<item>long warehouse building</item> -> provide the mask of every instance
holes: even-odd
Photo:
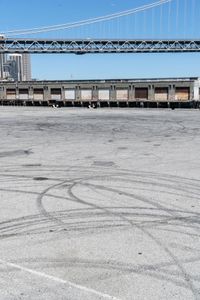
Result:
[[[200,99],[200,78],[194,77],[192,78],[173,78],[151,79],[137,79],[105,80],[79,80],[57,81],[36,81],[16,82],[0,81],[0,104],[4,105],[51,106],[56,104],[60,106],[75,106],[86,107],[93,104],[98,107],[164,107],[173,108],[178,107],[195,108],[199,107]]]

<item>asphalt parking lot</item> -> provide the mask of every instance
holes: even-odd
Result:
[[[63,109],[24,107],[0,107],[0,300],[36,299],[45,300],[74,300],[119,299],[123,300],[170,299],[200,299],[200,152],[200,110],[104,109]]]

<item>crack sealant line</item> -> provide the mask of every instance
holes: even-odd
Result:
[[[57,277],[43,273],[44,272],[41,272],[27,268],[13,263],[5,261],[1,259],[0,260],[0,264],[4,265],[11,268],[17,269],[30,274],[34,275],[38,277],[42,277],[48,280],[51,280],[59,283],[68,285],[70,289],[71,288],[74,288],[84,292],[98,296],[102,299],[119,300],[121,300],[120,299],[97,291],[93,289],[88,288],[84,286],[80,285],[74,283]]]

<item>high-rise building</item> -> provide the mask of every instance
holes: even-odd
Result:
[[[23,79],[23,68],[22,55],[20,54],[12,54],[8,55],[8,59],[7,61],[8,65],[9,63],[10,65],[13,60],[15,63],[15,67],[13,71],[12,69],[12,74],[10,74],[11,76],[14,80],[15,81],[22,81]]]
[[[1,79],[5,78],[3,76],[3,74],[4,70],[3,72],[4,65],[6,61],[6,55],[4,54],[0,54],[0,79]]]
[[[4,76],[13,78],[14,81],[30,81],[31,79],[31,66],[30,55],[28,54],[10,54],[9,56],[8,54],[8,59],[6,63],[5,62],[6,70],[7,70],[5,75],[4,73]],[[10,67],[10,76],[8,76],[8,70]]]
[[[16,61],[14,60],[9,60],[5,62],[3,66],[3,78],[4,80],[8,80],[13,81],[13,80],[17,81],[17,75],[18,77],[17,70]]]
[[[30,54],[27,53],[22,55],[23,72],[23,76],[22,80],[25,81],[30,81],[31,79],[31,61]]]

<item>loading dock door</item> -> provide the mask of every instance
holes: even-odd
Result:
[[[128,90],[126,89],[119,89],[117,90],[116,91],[116,96],[117,100],[128,100]]]
[[[92,90],[86,89],[85,90],[81,90],[81,100],[85,101],[92,100]]]
[[[98,99],[104,101],[109,101],[110,99],[110,93],[109,89],[102,89],[98,91]]]
[[[44,93],[43,89],[34,89],[34,100],[38,100],[39,101],[44,100]]]
[[[68,100],[75,100],[75,90],[73,89],[66,89],[65,92],[65,99]]]
[[[51,100],[61,100],[61,89],[58,89],[54,88],[56,89],[51,89]]]
[[[14,89],[8,89],[7,88],[6,93],[7,100],[15,100],[16,98],[16,90]]]
[[[180,101],[188,101],[190,98],[190,88],[188,87],[177,87],[176,89],[175,100]]]
[[[140,99],[147,100],[148,98],[148,88],[135,88],[135,99]]]
[[[29,99],[28,90],[29,89],[19,89],[19,99],[24,100],[28,100]]]
[[[168,88],[155,88],[155,100],[158,101],[167,101],[168,99]]]

